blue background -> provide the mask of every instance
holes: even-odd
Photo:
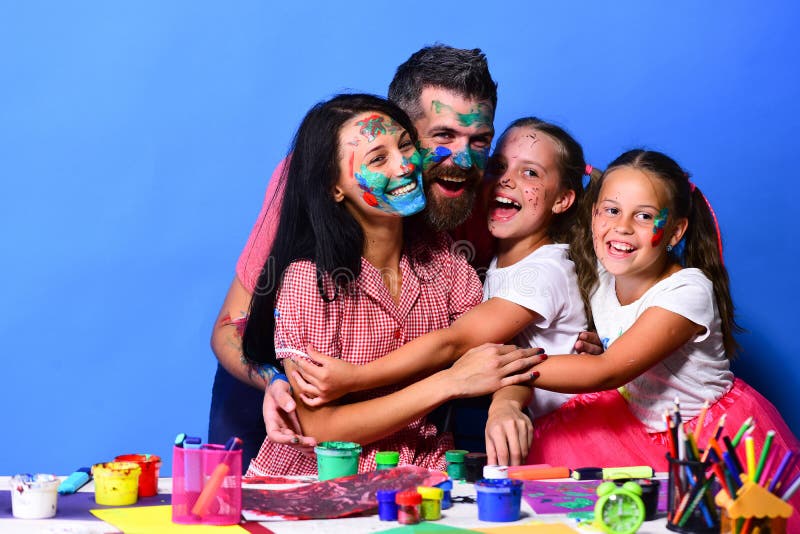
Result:
[[[0,474],[37,470],[62,473],[127,452],[159,453],[170,469],[170,444],[178,431],[205,435],[215,360],[208,345],[212,324],[234,272],[234,264],[258,212],[268,178],[306,110],[318,100],[348,89],[384,94],[396,67],[418,48],[436,42],[485,50],[499,88],[498,131],[519,116],[534,114],[564,125],[584,144],[590,161],[601,168],[626,148],[642,145],[669,153],[688,169],[714,205],[724,232],[725,253],[740,321],[749,331],[739,338],[746,350],[734,368],[777,405],[797,434],[800,429],[797,301],[800,297],[795,261],[798,212],[793,196],[800,167],[797,26],[800,10],[795,2],[586,2],[324,3],[295,7],[264,1],[199,2],[0,1],[0,228],[2,232],[0,291],[0,385],[4,412],[0,450]]]

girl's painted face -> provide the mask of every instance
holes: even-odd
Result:
[[[605,178],[596,203],[593,208],[592,225],[595,253],[608,272],[616,276],[659,277],[662,272],[667,258],[666,245],[676,245],[683,233],[681,225],[677,224],[671,211],[669,194],[662,180],[640,170],[629,167],[621,167],[611,171]]]
[[[343,126],[340,131],[340,178],[336,186],[343,194],[343,198],[360,208],[368,207],[399,216],[409,216],[425,208],[425,198],[422,186],[422,159],[415,147],[408,132],[388,116],[375,112],[368,112],[358,116]]]
[[[488,225],[491,234],[500,239],[523,238],[545,232],[554,214],[566,211],[574,198],[574,191],[562,191],[560,174],[557,162],[557,145],[554,139],[530,127],[514,127],[505,133],[489,162],[486,173],[487,178],[496,180],[493,197],[489,201]]]

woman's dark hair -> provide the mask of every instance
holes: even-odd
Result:
[[[275,299],[282,275],[291,263],[298,260],[310,260],[317,266],[317,284],[320,297],[327,302],[335,300],[340,292],[356,279],[361,271],[361,258],[363,246],[363,233],[360,226],[343,204],[335,202],[331,192],[340,175],[340,160],[339,131],[349,120],[364,112],[375,112],[387,115],[409,133],[413,142],[417,142],[416,130],[405,112],[384,98],[366,94],[345,94],[336,96],[311,108],[302,121],[291,145],[288,165],[281,177],[283,194],[279,223],[272,248],[259,277],[251,302],[249,316],[243,338],[243,354],[252,363],[275,363],[273,331]],[[323,285],[324,277],[335,272],[334,294],[326,294]]]
[[[712,281],[716,303],[720,314],[724,348],[729,358],[735,357],[739,347],[733,334],[742,330],[735,321],[734,307],[729,288],[729,278],[721,253],[721,236],[711,209],[700,189],[690,182],[688,174],[671,158],[660,152],[641,149],[635,149],[626,152],[614,160],[600,177],[590,182],[581,211],[580,234],[573,242],[571,253],[576,264],[582,297],[586,303],[597,284],[597,260],[593,246],[591,232],[591,211],[598,198],[603,181],[613,170],[623,167],[636,169],[658,178],[665,184],[671,199],[671,212],[678,218],[687,218],[688,226],[683,238],[683,246],[675,247],[671,253],[674,261],[685,267],[698,268]]]

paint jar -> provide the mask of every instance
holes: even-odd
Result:
[[[405,491],[397,493],[396,498],[396,502],[398,506],[398,523],[407,525],[418,524],[420,521],[420,513],[419,508],[422,501],[421,495],[416,491]]]
[[[398,466],[399,458],[399,452],[395,451],[382,451],[376,453],[375,457],[376,465],[376,470],[384,470],[391,469]]]
[[[398,506],[396,502],[396,496],[399,490],[388,489],[384,490],[379,490],[376,492],[376,496],[378,503],[378,509],[379,519],[382,521],[396,521],[398,518]]]
[[[422,498],[420,509],[420,515],[422,520],[429,521],[433,521],[441,519],[441,504],[443,497],[443,489],[435,487],[418,486],[417,491]]]
[[[487,462],[487,456],[485,453],[477,452],[470,452],[464,456],[465,474],[465,478],[467,482],[474,483],[482,478],[487,478],[483,476],[483,469]]]
[[[118,462],[133,462],[140,466],[141,470],[138,485],[138,498],[154,496],[157,494],[159,474],[161,464],[161,460],[159,456],[147,454],[129,454],[117,456],[114,460]]]
[[[464,450],[449,450],[445,452],[445,456],[447,463],[447,473],[450,478],[454,480],[464,480],[466,475],[464,460],[468,451]]]
[[[475,487],[477,493],[478,517],[481,521],[502,522],[517,521],[520,516],[520,511],[523,481],[514,479],[483,479],[476,482]]]
[[[241,518],[242,498],[241,484],[242,480],[242,450],[226,450],[225,446],[217,444],[206,444],[199,448],[173,447],[172,484],[172,523],[188,524],[231,525],[239,524]]]
[[[314,449],[317,457],[318,477],[320,481],[328,480],[358,474],[358,469],[359,458],[361,451],[361,445],[351,442],[330,441],[321,443]]]
[[[443,489],[443,496],[442,500],[441,507],[444,510],[451,508],[453,504],[452,503],[451,492],[453,488],[453,482],[450,480],[446,480],[434,486]]]
[[[483,479],[505,479],[509,478],[508,471],[508,466],[502,465],[486,465],[483,469]]]
[[[131,462],[108,462],[93,465],[92,470],[95,487],[95,502],[100,505],[123,506],[137,503],[138,485],[141,469],[138,464]]]
[[[56,516],[58,495],[57,491],[60,481],[54,474],[19,474],[11,477],[10,484],[12,511],[13,516],[20,519],[44,519]]]

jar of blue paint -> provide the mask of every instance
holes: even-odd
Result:
[[[379,519],[382,521],[397,521],[398,515],[398,506],[395,500],[398,490],[388,489],[383,490],[379,490],[376,492],[376,496],[378,503],[378,509]]]
[[[478,517],[481,521],[500,522],[507,522],[519,520],[523,481],[515,479],[482,479],[475,483],[475,488],[477,492]]]
[[[441,507],[444,510],[448,509],[452,507],[452,501],[451,492],[453,488],[453,481],[448,479],[434,486],[443,489],[443,496],[442,500]]]

